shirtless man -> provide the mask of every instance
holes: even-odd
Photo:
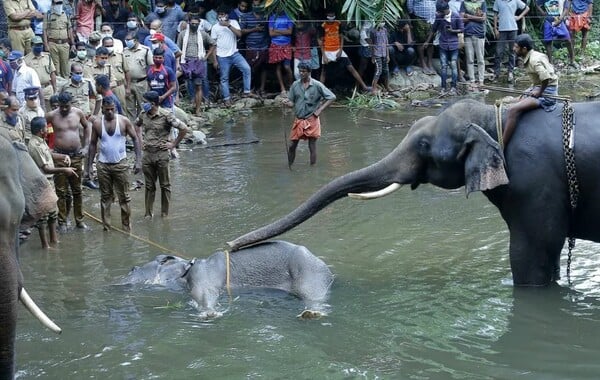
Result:
[[[82,195],[83,159],[87,154],[91,131],[83,111],[72,106],[72,97],[70,93],[64,92],[59,95],[59,108],[46,114],[47,121],[52,124],[55,136],[54,145],[54,152],[70,156],[70,165],[66,164],[64,160],[55,160],[54,163],[57,168],[68,166],[76,169],[76,176],[67,176],[63,174],[56,174],[54,179],[58,201],[58,231],[65,231],[67,222],[66,199],[70,187],[73,199],[73,209],[77,228],[87,229],[87,227],[83,221]],[[84,129],[83,147],[79,131],[80,126]]]
[[[121,221],[123,230],[130,231],[130,202],[128,173],[129,167],[127,162],[125,140],[128,135],[133,142],[136,158],[134,169],[134,175],[141,171],[141,148],[135,128],[128,117],[116,114],[115,101],[111,96],[102,100],[102,117],[97,118],[93,121],[89,149],[87,172],[91,172],[91,164],[96,154],[98,143],[100,141],[98,152],[97,167],[101,199],[101,214],[104,230],[108,231],[111,227],[110,220],[110,208],[114,198],[113,187],[116,192],[121,210]]]

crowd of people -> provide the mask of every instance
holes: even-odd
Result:
[[[459,51],[463,45],[467,79],[473,91],[484,83],[487,8],[484,0],[408,0],[406,4],[410,19],[399,19],[395,25],[365,22],[358,28],[357,55],[347,53],[350,35],[333,10],[324,10],[325,19],[318,22],[307,16],[293,20],[281,10],[267,15],[263,0],[241,0],[233,7],[212,4],[209,0],[192,1],[181,6],[174,0],[154,0],[146,14],[135,12],[122,0],[27,0],[4,0],[3,7],[8,38],[0,38],[0,128],[5,128],[13,139],[28,144],[32,156],[40,168],[55,184],[58,197],[57,211],[41,221],[40,237],[45,248],[56,241],[56,230],[65,230],[71,208],[77,228],[86,228],[82,206],[82,185],[100,189],[102,221],[106,230],[111,229],[110,206],[117,196],[121,211],[121,227],[130,230],[130,215],[125,140],[131,139],[136,156],[134,171],[143,171],[145,179],[145,216],[152,219],[157,180],[161,189],[161,216],[168,216],[170,198],[169,159],[177,156],[175,148],[188,131],[187,125],[175,116],[179,97],[187,96],[196,114],[201,114],[204,102],[221,101],[227,108],[233,100],[231,74],[234,66],[241,81],[241,97],[258,98],[266,93],[268,76],[296,113],[288,155],[289,166],[293,165],[298,140],[308,139],[311,165],[316,163],[316,141],[320,135],[319,115],[336,97],[323,83],[345,71],[366,94],[389,90],[389,76],[403,71],[410,77],[417,66],[426,74],[436,74],[431,61],[437,48],[441,64],[441,90],[452,96],[462,76]],[[546,48],[547,60],[533,53],[532,39],[517,40],[518,23],[531,9],[521,0],[494,0],[493,32],[496,38],[494,79],[499,77],[504,53],[508,50],[507,80],[512,80],[516,54],[527,60],[548,64],[547,73],[537,73],[539,82],[534,98],[555,94],[556,78],[551,64],[553,42],[565,41],[569,52],[569,64],[575,66],[572,36],[581,31],[584,50],[591,21],[592,0],[538,0],[535,7],[544,18],[542,38]],[[540,100],[534,100],[514,108],[523,111],[540,106]],[[98,185],[90,177],[93,161],[97,163]],[[447,92],[447,68],[451,70],[450,88]],[[220,84],[211,92],[211,80]]]

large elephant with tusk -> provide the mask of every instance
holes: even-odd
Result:
[[[414,190],[421,184],[429,183],[448,190],[465,186],[466,192],[481,191],[499,210],[510,231],[510,262],[514,284],[518,286],[544,286],[559,278],[560,253],[567,236],[600,242],[600,164],[600,130],[597,119],[600,115],[600,103],[573,103],[574,123],[565,118],[567,126],[575,125],[572,134],[575,139],[563,138],[563,109],[559,106],[555,111],[534,110],[523,115],[508,146],[502,149],[498,142],[498,119],[502,120],[502,113],[495,112],[495,107],[472,100],[463,100],[452,105],[436,116],[428,116],[416,121],[398,147],[377,163],[335,179],[323,187],[297,208],[279,220],[240,237],[228,243],[233,250],[276,236],[303,222],[335,200],[347,196],[368,199],[383,196],[406,184]],[[564,142],[574,150],[576,181],[570,180],[565,165]],[[573,211],[570,201],[570,188],[575,189],[574,182],[578,183],[578,203]]]
[[[17,316],[17,303],[19,299],[45,326],[58,333],[60,329],[36,306],[23,287],[23,280],[19,267],[17,255],[18,247],[18,231],[20,225],[30,226],[43,215],[51,210],[57,199],[53,189],[32,160],[23,144],[11,141],[5,129],[0,127],[0,281],[0,379],[10,379],[14,378],[15,362],[15,335]]]

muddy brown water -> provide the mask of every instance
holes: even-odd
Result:
[[[113,286],[133,266],[149,261],[163,250],[117,232],[103,233],[100,225],[87,218],[91,231],[62,234],[58,251],[42,252],[36,236],[21,248],[21,266],[30,295],[65,330],[59,337],[44,329],[21,308],[17,336],[18,378],[71,379],[290,379],[596,379],[600,374],[600,251],[597,244],[579,241],[573,258],[572,283],[545,289],[513,289],[510,278],[507,230],[497,210],[479,193],[466,200],[463,189],[447,191],[425,185],[414,191],[405,188],[383,199],[367,202],[342,199],[281,238],[304,245],[330,265],[336,277],[330,296],[330,315],[320,320],[306,322],[294,318],[303,309],[300,301],[284,293],[249,290],[220,298],[224,317],[207,321],[200,318],[187,295],[156,289]],[[331,108],[323,114],[324,133],[318,144],[318,165],[310,168],[306,143],[300,143],[294,170],[287,170],[284,139],[293,115],[276,110],[256,110],[248,116],[221,123],[213,129],[214,142],[260,139],[260,143],[181,151],[180,159],[172,163],[173,201],[170,219],[143,220],[143,190],[132,192],[133,233],[187,256],[205,257],[232,238],[284,215],[332,178],[371,163],[384,156],[400,142],[412,120],[438,110],[406,108],[388,113]],[[85,211],[99,216],[99,192],[86,189]],[[113,219],[117,222],[117,208],[113,207]]]

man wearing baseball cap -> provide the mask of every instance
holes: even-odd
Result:
[[[24,89],[30,87],[41,87],[41,82],[35,70],[30,67],[28,67],[24,61],[23,52],[18,50],[13,50],[8,57],[9,64],[13,71],[12,93],[15,94],[20,104],[23,104],[25,100]],[[40,95],[40,102],[43,102],[43,99]]]

